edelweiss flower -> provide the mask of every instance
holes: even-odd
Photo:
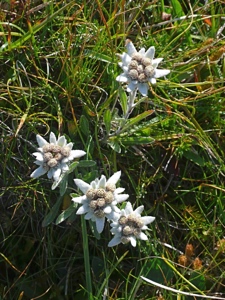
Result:
[[[141,231],[149,228],[145,225],[152,223],[155,219],[155,217],[147,216],[141,217],[141,214],[144,208],[144,205],[140,206],[135,210],[134,211],[130,202],[127,202],[125,209],[121,210],[119,218],[111,223],[111,228],[112,226],[111,232],[115,235],[113,239],[109,242],[108,246],[111,247],[117,245],[120,243],[126,244],[125,243],[131,242],[132,246],[136,247],[136,239],[147,240],[147,236]]]
[[[38,151],[32,154],[36,157],[35,165],[36,164],[40,166],[30,175],[32,178],[36,178],[46,173],[49,179],[52,178],[57,181],[62,173],[66,172],[69,168],[68,163],[76,158],[79,158],[87,153],[81,150],[72,150],[73,144],[71,142],[67,144],[67,139],[63,136],[59,137],[57,141],[55,134],[52,131],[50,134],[49,143],[43,138],[39,135],[36,136],[37,142],[39,146]]]
[[[130,196],[127,194],[121,194],[124,190],[124,188],[116,188],[116,184],[121,176],[121,170],[112,175],[106,182],[106,178],[103,174],[100,179],[96,179],[89,184],[79,179],[74,179],[75,183],[84,194],[83,196],[72,198],[73,201],[83,205],[78,209],[77,214],[86,214],[84,218],[88,220],[90,219],[94,222],[96,222],[96,227],[98,232],[101,233],[103,230],[106,217],[109,220],[113,220],[119,217],[120,210],[116,205],[121,202],[126,200]]]
[[[125,72],[118,76],[117,76],[116,80],[120,82],[124,82],[128,83],[127,90],[128,92],[132,92],[137,88],[143,96],[147,96],[148,86],[148,81],[152,84],[156,84],[156,78],[160,77],[165,76],[170,73],[170,70],[162,69],[157,69],[158,65],[164,58],[160,58],[154,59],[155,50],[154,46],[150,47],[145,53],[145,49],[143,48],[138,52],[131,41],[127,39],[126,43],[127,53],[124,52],[121,56],[122,62],[118,62],[120,66],[123,70]]]

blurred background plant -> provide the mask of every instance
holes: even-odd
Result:
[[[225,8],[222,1],[123,1],[56,1],[1,1],[0,9],[0,124],[0,203],[1,207],[0,293],[1,299],[104,299],[173,299],[175,294],[161,288],[159,295],[157,286],[146,284],[140,279],[141,275],[166,286],[195,293],[225,297],[224,230],[224,177],[225,173],[224,154],[225,147],[224,138],[225,111],[224,90],[224,34]],[[57,225],[54,220],[71,205],[70,193],[78,192],[71,178],[82,178],[87,183],[103,174],[109,176],[118,170],[122,170],[121,185],[130,196],[128,200],[136,206],[145,205],[146,215],[154,215],[156,219],[148,233],[149,242],[140,241],[136,248],[120,244],[113,248],[107,248],[110,237],[108,223],[101,236],[97,236],[92,226],[87,226],[93,295],[88,294],[84,264],[83,244],[80,219],[73,213],[70,218]],[[137,96],[137,104],[126,122],[121,118],[126,110],[127,95],[115,79],[120,73],[117,54],[125,51],[124,45],[127,38],[131,39],[137,49],[155,46],[156,56],[165,58],[159,68],[172,70],[166,80],[160,78],[155,86],[151,86],[148,97]],[[29,176],[36,167],[32,155],[36,146],[36,133],[48,138],[50,131],[66,136],[67,140],[74,142],[74,149],[85,150],[91,163],[75,168],[59,199],[59,189],[51,190],[52,183],[44,176],[36,181]],[[186,250],[192,245],[192,253]]]

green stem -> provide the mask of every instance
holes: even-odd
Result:
[[[95,125],[95,139],[99,155],[99,156],[101,160],[104,171],[106,176],[108,175],[108,173],[105,166],[104,160],[101,149],[99,142],[98,133],[98,129],[99,119],[97,119],[97,121]]]
[[[82,233],[83,241],[84,262],[85,268],[86,287],[88,295],[88,299],[91,300],[93,300],[92,287],[91,273],[90,262],[89,254],[88,239],[86,224],[86,219],[85,221],[84,216],[81,216]]]
[[[215,7],[213,2],[215,1],[210,0],[211,16],[212,14],[211,20],[211,24],[212,22],[211,27],[211,35],[214,39],[216,32],[216,28],[215,19],[214,14],[215,16]]]

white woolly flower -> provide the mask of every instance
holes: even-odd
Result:
[[[126,207],[120,211],[120,215],[118,219],[113,221],[113,223],[111,223],[111,231],[113,235],[115,235],[108,245],[110,247],[112,247],[119,244],[120,243],[127,244],[125,243],[131,242],[132,247],[136,247],[136,242],[137,239],[146,240],[148,239],[146,235],[141,231],[149,228],[145,225],[152,223],[155,219],[155,217],[149,216],[147,216],[141,217],[141,214],[144,208],[143,204],[136,209],[134,211],[130,202],[127,202]]]
[[[148,83],[155,84],[157,78],[168,75],[170,72],[170,70],[162,69],[157,69],[158,65],[164,58],[153,59],[155,54],[155,47],[151,46],[145,53],[145,49],[143,48],[138,52],[131,41],[127,39],[126,43],[127,53],[124,52],[121,56],[122,62],[119,62],[119,66],[123,69],[124,72],[118,76],[117,75],[116,81],[128,83],[127,90],[129,93],[137,89],[138,89],[143,96],[147,96],[148,88]]]
[[[119,216],[120,210],[116,205],[121,202],[126,200],[130,196],[127,194],[121,194],[124,190],[124,188],[116,188],[116,184],[120,178],[121,174],[121,171],[118,171],[107,180],[103,174],[100,179],[96,179],[89,184],[80,179],[74,179],[75,183],[78,187],[84,194],[83,196],[72,198],[72,201],[83,205],[78,209],[77,214],[85,214],[85,219],[89,220],[90,219],[94,222],[96,222],[96,227],[98,232],[101,233],[104,227],[105,219],[106,218],[109,220],[116,220]]]
[[[76,158],[80,158],[86,154],[86,152],[79,150],[72,150],[73,144],[71,142],[67,144],[67,140],[64,136],[60,136],[57,140],[55,134],[51,131],[49,141],[48,143],[44,138],[39,135],[36,136],[37,142],[39,146],[38,151],[33,153],[36,158],[35,164],[39,166],[30,176],[34,178],[40,177],[46,173],[49,179],[53,178],[57,182],[61,174],[69,170],[69,163]]]

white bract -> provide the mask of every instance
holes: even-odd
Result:
[[[119,218],[111,223],[111,231],[113,235],[115,235],[108,245],[110,247],[112,247],[119,244],[120,243],[127,244],[125,243],[131,242],[132,247],[136,247],[137,239],[146,240],[148,239],[146,235],[141,231],[149,228],[145,225],[152,223],[155,219],[155,217],[149,216],[147,216],[141,217],[141,214],[144,208],[144,205],[140,206],[135,210],[134,211],[130,202],[127,202],[126,207],[120,211],[120,215]]]
[[[123,69],[124,72],[118,76],[117,75],[116,81],[128,83],[127,90],[129,93],[137,89],[138,89],[143,96],[147,96],[148,88],[148,82],[155,84],[157,78],[168,75],[170,72],[170,70],[162,69],[157,69],[158,65],[164,58],[153,59],[155,54],[155,47],[151,46],[145,53],[145,49],[143,48],[138,52],[131,41],[127,39],[126,43],[127,53],[124,52],[120,57],[123,62],[119,62],[119,66]]]
[[[103,230],[105,222],[105,217],[109,220],[116,220],[119,216],[120,210],[116,205],[121,202],[126,200],[130,196],[127,194],[121,194],[124,190],[124,188],[116,188],[116,184],[120,178],[121,174],[121,171],[118,171],[107,180],[103,174],[100,179],[96,179],[89,184],[80,179],[74,179],[75,183],[78,187],[84,194],[83,196],[72,198],[72,201],[83,205],[78,209],[77,214],[85,214],[85,219],[89,220],[90,219],[94,222],[96,222],[96,227],[98,232],[101,233]]]
[[[32,178],[36,178],[46,173],[49,179],[53,178],[55,182],[58,180],[61,174],[69,170],[69,163],[76,158],[80,158],[86,154],[86,152],[79,150],[72,150],[73,143],[67,143],[66,137],[62,136],[57,139],[55,135],[52,131],[50,134],[49,143],[44,138],[39,135],[36,136],[37,142],[39,146],[38,151],[33,153],[36,158],[35,165],[36,163],[39,167],[30,175]]]

